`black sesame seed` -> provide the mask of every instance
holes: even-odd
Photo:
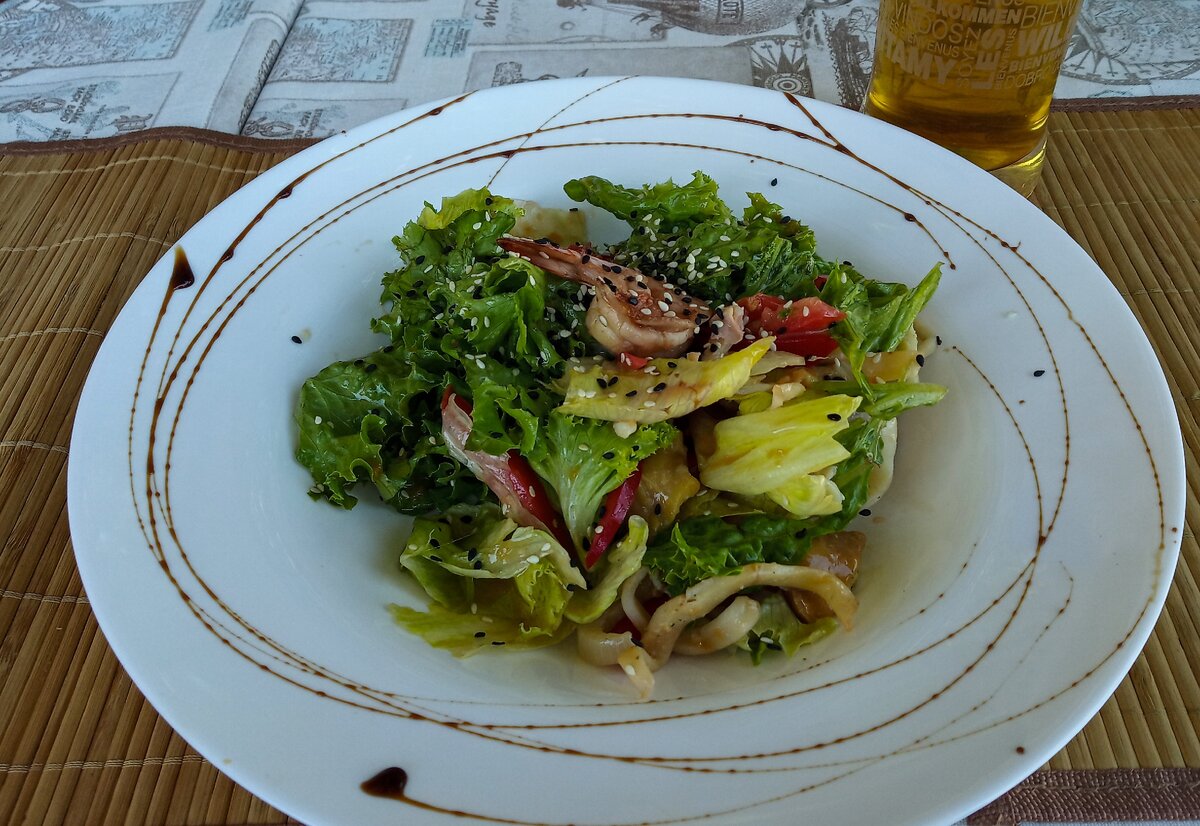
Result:
[[[469,549],[467,552],[467,557],[468,561],[474,561],[478,556],[478,551],[475,549]]]
[[[613,271],[612,267],[606,264],[602,264],[601,267],[603,271],[607,272],[611,272]]]
[[[586,264],[590,261],[591,256],[586,254],[584,254],[581,259],[581,263]]]
[[[364,370],[367,373],[375,372],[374,371],[379,368],[377,364],[372,363],[366,365]]]
[[[606,379],[602,377],[596,379],[598,384],[601,389],[605,389],[608,387],[608,383]]]
[[[476,559],[473,563],[473,569],[479,570],[483,568],[483,564],[481,560]]]
[[[660,382],[660,383],[656,385],[652,388],[652,392],[660,392],[666,389],[668,383],[664,382]]]
[[[771,187],[772,186],[777,186],[778,184],[778,180],[777,178],[773,178],[770,182]]]
[[[638,391],[635,389],[630,391],[629,391],[624,395],[627,397],[631,398],[637,395]]]
[[[807,533],[806,529],[801,529],[794,534],[795,539],[804,539]]]
[[[943,341],[941,337],[939,336],[935,336],[935,340],[937,345],[939,346],[941,345]]]
[[[859,511],[859,515],[866,517],[871,515],[871,509],[865,508]]]
[[[840,421],[842,418],[840,414],[834,413],[827,414],[827,418],[832,421]]]
[[[672,369],[674,369],[678,367],[678,366],[677,362],[673,361],[667,361],[667,366]]]
[[[501,646],[505,644],[503,641],[497,641],[493,640],[491,644],[495,646]]]
[[[480,638],[484,638],[486,635],[486,633],[482,631],[477,631],[479,632],[475,632],[474,637],[478,639]]]
[[[434,548],[440,548],[440,541],[435,538],[430,538],[430,545]]]
[[[681,311],[681,315],[686,318],[686,317],[690,317],[692,315],[692,311],[690,310],[684,309],[686,310]]]
[[[385,353],[390,353],[394,351],[394,345],[388,345],[381,349]]]
[[[661,515],[663,510],[661,503],[655,502],[653,509],[655,515]]]
[[[486,199],[485,197],[485,205],[491,205],[493,204],[493,200],[491,197],[487,197]]]
[[[606,460],[610,460],[616,457],[614,451],[607,451],[602,454],[602,458]]]
[[[363,366],[365,362],[364,361],[363,359],[357,359],[354,361],[354,365],[359,367]]]
[[[1046,371],[1043,369],[1039,369],[1034,371],[1033,375],[1036,377],[1040,377],[1044,375]]]
[[[637,294],[631,294],[628,299],[629,304],[634,305],[632,306],[637,306],[639,302]]]
[[[425,255],[420,255],[414,260],[414,264],[417,265],[423,264],[426,259]]]
[[[528,392],[529,398],[536,401],[540,398],[540,393],[536,390],[532,390]]]
[[[405,292],[406,297],[413,298],[411,297],[416,297],[418,293],[415,289],[410,289]]]
[[[440,563],[442,560],[440,556],[430,554],[429,558],[430,560],[436,562]]]
[[[619,274],[623,271],[622,267],[618,265],[614,265],[610,270],[614,273]]]
[[[634,444],[631,448],[631,452],[635,453],[640,451],[640,445]]]
[[[915,358],[916,362],[918,366],[924,366],[925,362],[925,357],[919,353]]]
[[[570,209],[569,207],[569,212],[578,212],[580,208],[576,207],[571,207]]]
[[[297,335],[292,335],[291,340],[293,343],[300,344],[302,343],[302,339]]]

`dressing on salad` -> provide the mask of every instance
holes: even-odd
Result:
[[[397,622],[435,646],[465,657],[483,649],[545,647],[574,635],[579,654],[591,664],[620,666],[644,698],[669,657],[743,649],[756,664],[765,656],[788,655],[853,622],[858,602],[852,591],[866,540],[850,526],[889,485],[900,412],[939,401],[946,389],[917,380],[930,346],[914,323],[939,283],[936,266],[914,287],[868,279],[850,264],[820,258],[812,231],[755,192],[739,217],[719,198],[715,182],[698,171],[690,182],[627,188],[593,176],[567,182],[567,196],[610,212],[630,225],[629,238],[600,251],[587,244],[581,213],[546,210],[480,190],[468,190],[425,208],[393,241],[404,264],[383,277],[383,312],[370,326],[390,343],[359,359],[331,364],[301,386],[297,411],[299,460],[313,474],[312,494],[351,509],[356,485],[369,484],[396,510],[416,517],[398,560],[430,598],[427,610],[391,606]]]

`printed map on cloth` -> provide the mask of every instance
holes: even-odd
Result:
[[[698,77],[784,90],[858,108],[869,78],[879,0],[158,0],[0,0],[0,142],[101,137],[157,126],[193,126],[246,135],[283,138],[322,137],[409,105],[471,90],[546,78],[635,74]],[[1200,0],[1086,0],[1055,92],[1059,99],[1200,95]]]

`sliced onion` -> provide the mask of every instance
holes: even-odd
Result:
[[[760,614],[760,603],[750,597],[739,596],[723,611],[716,617],[702,626],[689,628],[680,636],[673,649],[674,653],[689,656],[709,654],[734,644],[748,633],[757,621]]]
[[[649,621],[650,617],[636,595],[636,591],[649,572],[646,566],[642,568],[623,582],[620,591],[620,603],[625,615],[640,632],[644,630]]]
[[[639,693],[639,698],[643,700],[649,699],[652,694],[655,682],[653,670],[656,666],[643,649],[635,646],[621,653],[618,660],[621,667]]]

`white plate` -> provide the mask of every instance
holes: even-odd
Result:
[[[1173,405],[1153,352],[1122,300],[1096,265],[1042,213],[981,171],[922,140],[840,108],[746,87],[692,81],[637,78],[572,80],[507,87],[399,113],[327,140],[265,173],[214,210],[181,239],[197,282],[173,291],[171,254],[147,275],[106,338],[79,404],[69,471],[70,518],[79,566],[100,625],[133,679],[165,718],[210,761],[253,792],[308,824],[450,823],[465,817],[516,823],[797,823],[946,823],[984,805],[1038,767],[1086,723],[1128,670],[1158,615],[1177,559],[1183,508],[1182,447]],[[744,657],[676,658],[660,675],[655,703],[633,704],[621,673],[580,664],[570,648],[459,661],[395,627],[384,606],[424,603],[394,563],[406,522],[369,497],[352,513],[308,500],[306,471],[293,460],[292,408],[300,382],[326,364],[379,347],[366,322],[378,310],[379,276],[398,262],[389,240],[425,201],[491,181],[496,192],[565,207],[564,180],[592,173],[630,184],[686,177],[697,168],[712,174],[735,205],[747,190],[764,191],[815,228],[821,252],[883,279],[914,282],[938,259],[950,265],[924,318],[944,340],[923,375],[951,388],[943,404],[905,417],[895,486],[863,526],[871,535],[859,583],[860,624],[793,659],[753,668]],[[405,800],[367,796],[359,784],[390,765],[408,772]],[[617,225],[592,215],[593,238],[615,241]]]

